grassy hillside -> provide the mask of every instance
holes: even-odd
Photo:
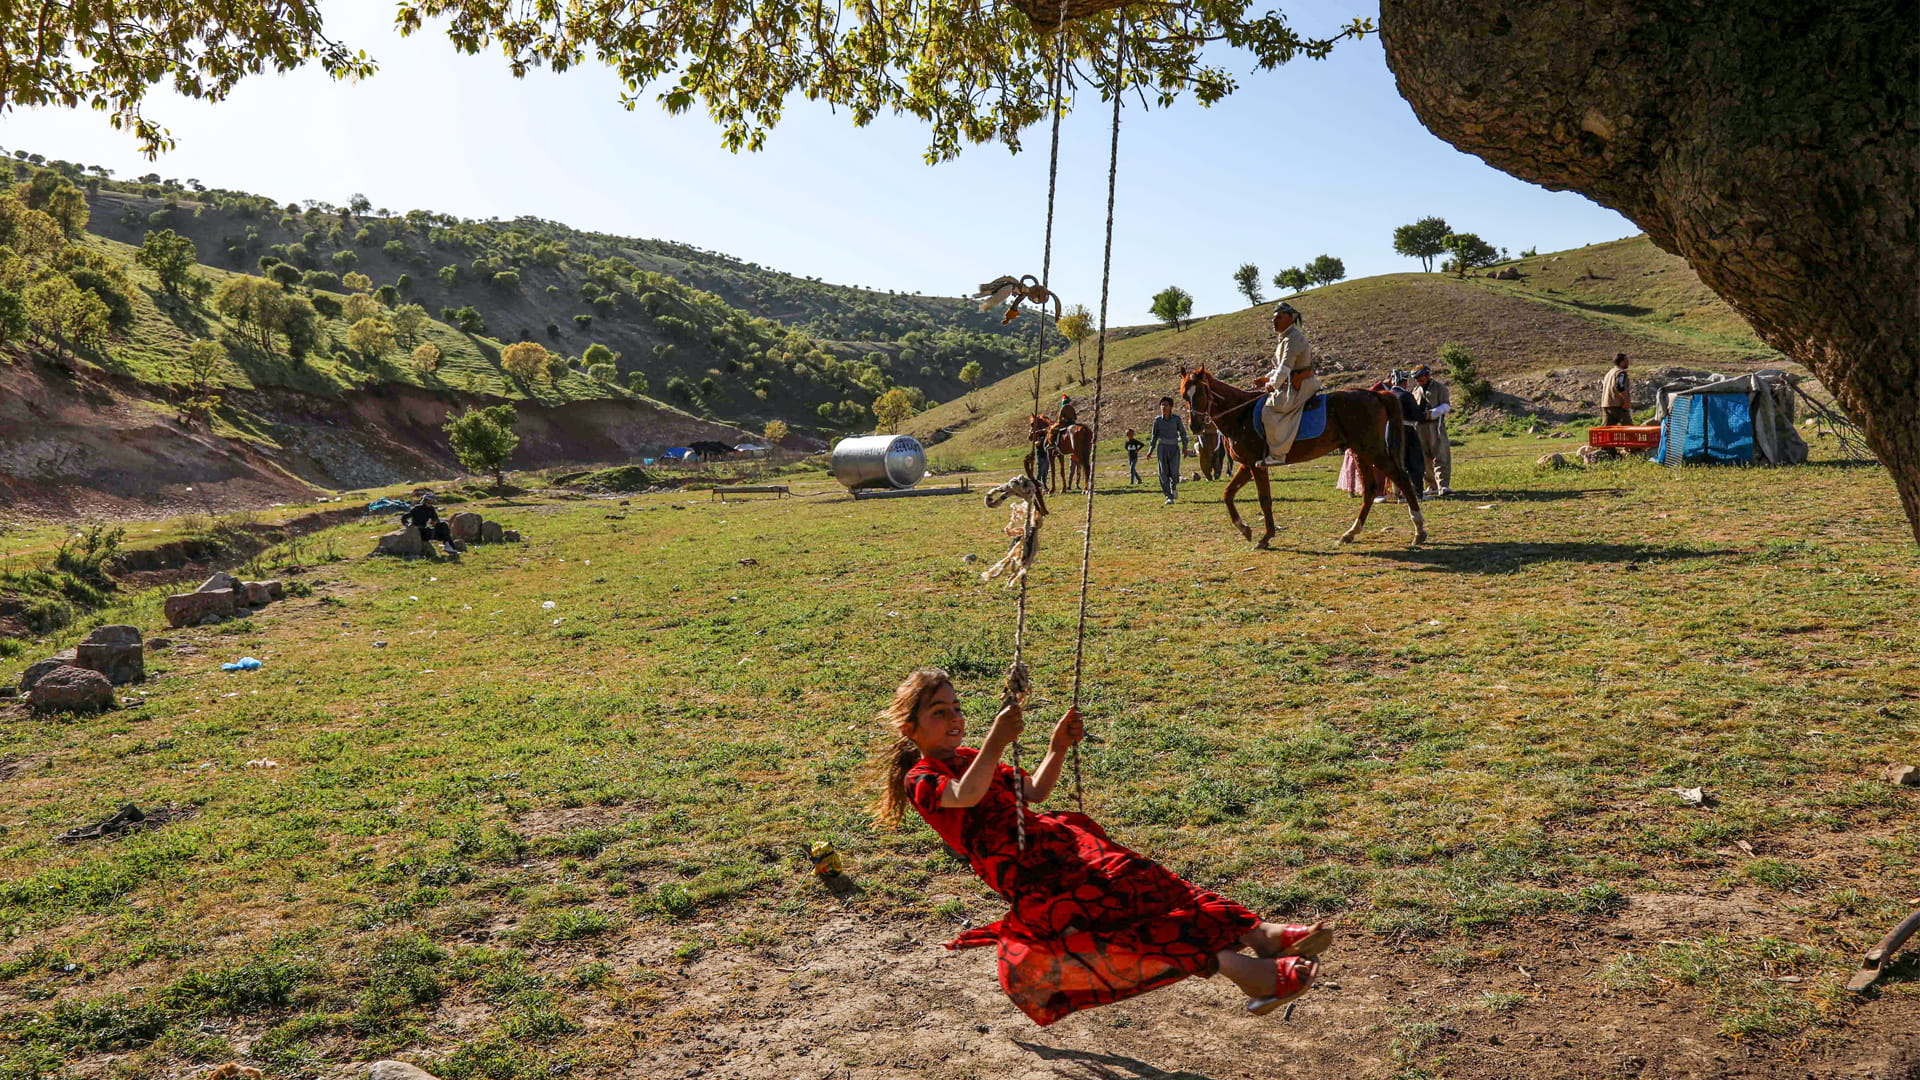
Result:
[[[391,214],[308,204],[303,208],[244,193],[95,181],[90,191],[91,232],[135,246],[153,229],[170,229],[192,240],[203,265],[258,275],[271,259],[296,266],[321,290],[338,290],[337,276],[356,271],[433,314],[472,306],[494,342],[532,340],[576,361],[595,343],[613,350],[620,382],[704,416],[725,418],[756,428],[770,418],[799,428],[836,429],[869,425],[871,400],[893,385],[912,387],[932,401],[960,391],[959,369],[977,359],[989,380],[1009,373],[1020,361],[1017,341],[961,299],[914,296],[827,284],[681,245],[587,233],[545,220],[465,221],[426,211]]]
[[[1249,553],[1203,485],[1168,508],[1147,487],[1100,496],[1086,667],[1085,808],[1121,841],[1275,918],[1340,917],[1340,937],[1290,1023],[1246,1017],[1225,979],[1194,980],[1036,1030],[999,993],[990,949],[948,953],[938,944],[1007,910],[920,824],[871,828],[869,762],[890,738],[871,718],[907,667],[934,662],[956,672],[975,738],[992,715],[1011,634],[1011,594],[976,577],[1007,542],[977,498],[852,502],[840,494],[723,504],[666,494],[581,504],[527,498],[481,508],[529,538],[450,562],[359,559],[380,524],[345,526],[265,556],[257,570],[301,587],[247,621],[167,633],[128,709],[90,718],[0,717],[0,1076],[187,1077],[234,1057],[286,1080],[319,1080],[376,1057],[403,1057],[448,1080],[667,1077],[977,1080],[982,1077],[1707,1077],[1893,1077],[1920,1046],[1920,984],[1905,963],[1871,996],[1839,989],[1860,954],[1920,896],[1920,791],[1884,782],[1884,762],[1911,759],[1920,638],[1909,600],[1920,581],[1896,498],[1878,469],[1661,469],[1638,462],[1540,474],[1535,441],[1482,435],[1459,457],[1461,498],[1428,507],[1434,544],[1409,551],[1403,514],[1388,512],[1350,549],[1328,543],[1352,509],[1325,461],[1286,474],[1279,551]],[[1069,694],[1079,544],[1066,520],[1041,546],[1027,643],[1039,699],[1023,737],[1031,765]],[[132,802],[194,811],[154,832],[69,846],[52,838]],[[811,874],[806,845],[824,838],[845,852],[847,875],[826,883]],[[159,631],[158,598],[145,594],[100,617]],[[0,660],[0,681],[85,629]],[[1689,807],[1672,789],[1698,786],[1715,801]],[[262,669],[228,674],[218,665],[250,654]]]
[[[1702,287],[1681,261],[1658,251],[1644,236],[1515,262],[1527,277],[1515,282],[1427,273],[1392,274],[1341,282],[1287,298],[1302,312],[1326,385],[1369,385],[1389,369],[1434,362],[1443,343],[1460,341],[1474,354],[1481,375],[1523,402],[1557,418],[1598,411],[1587,390],[1617,351],[1630,354],[1639,377],[1670,366],[1734,370],[1782,363],[1780,356],[1755,341],[1735,313]],[[1133,330],[1116,333],[1108,346],[1108,398],[1116,419],[1105,434],[1116,437],[1125,426],[1143,428],[1159,396],[1176,392],[1178,367],[1199,364],[1242,386],[1270,368],[1273,346],[1269,304],[1198,321],[1184,330]],[[1030,369],[917,416],[907,430],[930,440],[951,432],[951,449],[959,453],[1020,444],[1033,396]],[[1081,398],[1081,417],[1090,417],[1092,343],[1087,344],[1088,382],[1080,379],[1081,362],[1069,350],[1046,363],[1042,377],[1042,405],[1050,412],[1062,391]]]

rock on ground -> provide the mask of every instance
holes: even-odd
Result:
[[[77,711],[101,711],[113,703],[113,684],[99,672],[67,665],[63,665],[39,678],[28,695],[29,704],[35,711],[46,712]]]
[[[491,521],[482,521],[480,535],[482,542],[495,543],[503,541],[503,530],[499,523]]]
[[[240,583],[230,574],[222,571],[214,574],[204,582],[196,591],[203,592],[209,592],[231,590]]]
[[[521,542],[521,535],[517,530],[503,529],[501,535],[502,542],[513,543],[517,543]]]
[[[178,594],[168,597],[164,606],[164,612],[170,626],[177,627],[197,625],[209,615],[232,616],[237,608],[232,590],[223,590]]]
[[[450,533],[454,540],[466,543],[473,543],[480,540],[483,519],[480,514],[472,512],[460,512],[452,515],[448,520]]]
[[[270,591],[268,585],[264,582],[250,581],[243,583],[246,596],[246,605],[257,608],[265,606],[271,599]]]
[[[437,1080],[434,1076],[415,1066],[394,1060],[384,1060],[371,1063],[366,1067],[366,1077],[370,1080]]]
[[[77,646],[76,666],[100,673],[116,686],[144,680],[144,659],[142,646],[137,640],[131,644],[83,642]]]
[[[404,528],[399,530],[385,534],[379,538],[374,554],[382,554],[403,557],[416,557],[424,554],[425,547],[418,531],[412,528]]]
[[[28,666],[21,674],[19,688],[22,693],[29,692],[41,678],[60,667],[68,666],[68,661],[56,657],[40,660]]]

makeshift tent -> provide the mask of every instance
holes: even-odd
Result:
[[[674,447],[666,449],[661,456],[663,460],[670,461],[690,462],[697,459],[696,451],[688,447]]]
[[[733,449],[737,452],[748,453],[765,452],[768,448],[765,446],[749,443],[742,443],[734,446]]]
[[[1772,368],[1746,375],[1716,379],[1695,385],[1669,384],[1658,392],[1661,440],[1654,458],[1667,466],[1700,463],[1758,464],[1787,465],[1805,463],[1808,448],[1794,427],[1794,391],[1789,374]]]

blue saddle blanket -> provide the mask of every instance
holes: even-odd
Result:
[[[1315,395],[1302,409],[1299,427],[1295,437],[1296,442],[1318,437],[1325,433],[1328,411],[1325,406],[1327,394],[1323,392]],[[1256,429],[1264,433],[1263,413],[1269,397],[1264,394],[1255,400],[1253,408],[1253,418]]]

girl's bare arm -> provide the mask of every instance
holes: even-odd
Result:
[[[946,808],[969,808],[978,804],[989,790],[1003,752],[1019,735],[1023,726],[1022,712],[1018,704],[1009,704],[996,717],[978,754],[959,779],[947,785],[941,796],[940,805]]]

